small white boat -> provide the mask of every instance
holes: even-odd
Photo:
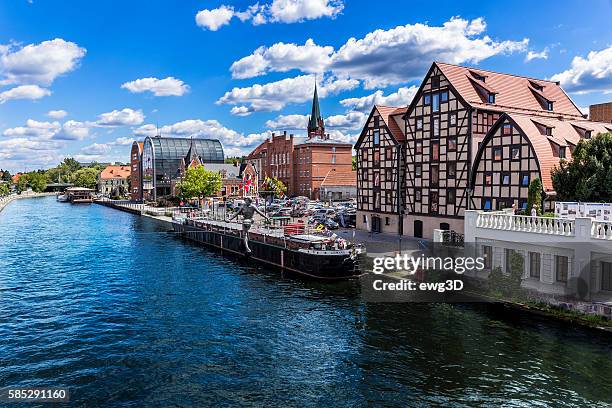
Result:
[[[66,194],[58,194],[56,198],[58,202],[68,202],[68,198],[67,198]]]

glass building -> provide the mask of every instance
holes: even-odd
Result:
[[[202,163],[224,163],[224,157],[223,148],[219,140],[211,139],[168,138],[156,136],[145,138],[143,147],[141,164],[142,168],[142,188],[145,198],[154,200],[158,198],[171,195],[173,185],[181,176],[181,170],[188,164],[184,161],[191,156],[197,156]]]

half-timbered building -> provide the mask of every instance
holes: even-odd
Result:
[[[582,138],[591,138],[597,134],[612,131],[612,124],[576,119],[571,116],[560,116],[554,117],[531,114],[507,113],[502,115],[486,136],[475,158],[470,186],[473,192],[471,199],[471,209],[498,210],[513,207],[518,210],[531,211],[527,207],[528,188],[531,181],[537,178],[541,180],[545,196],[544,210],[553,210],[555,194],[552,183],[551,172],[562,160],[569,160],[576,145]]]
[[[559,83],[436,62],[431,67],[405,115],[407,160],[406,209],[407,216],[405,229],[408,235],[431,238],[435,229],[451,229],[462,232],[464,211],[473,205],[470,182],[474,160],[485,137],[503,113],[515,113],[537,115],[553,118],[561,115],[576,120],[583,120],[582,113],[560,87]]]
[[[357,228],[381,232],[386,232],[403,234],[403,225],[401,217],[405,204],[405,164],[404,135],[401,129],[404,125],[402,117],[407,109],[385,106],[374,106],[355,146],[357,157]]]
[[[464,211],[469,208],[483,208],[486,202],[481,198],[493,195],[493,190],[480,193],[478,201],[473,190],[481,179],[473,175],[475,159],[486,137],[504,114],[540,116],[542,121],[563,117],[565,121],[581,122],[586,128],[591,122],[584,120],[583,114],[556,82],[537,79],[442,63],[434,62],[428,71],[415,96],[403,115],[390,115],[402,135],[393,136],[405,150],[404,199],[405,199],[403,231],[408,236],[432,238],[434,229],[448,229],[463,231]],[[374,177],[380,166],[380,143],[385,143],[380,132],[375,136],[375,116],[382,116],[378,113],[370,115],[356,147],[358,156],[358,209],[371,215],[388,210],[383,204],[382,179]],[[525,161],[519,166],[518,161],[495,175],[495,180],[500,179],[502,171],[534,172],[530,179],[537,173],[543,178],[549,175],[549,170],[531,170],[528,151],[524,152]],[[366,222],[368,217],[358,220],[358,228],[376,230],[377,225]],[[497,165],[483,171],[483,183],[490,181],[484,173],[495,173]],[[510,199],[491,204],[492,208],[510,205]],[[564,154],[570,143],[551,148]],[[520,145],[517,138],[504,138],[505,143]],[[396,113],[400,108],[386,108]],[[484,152],[477,157],[490,157]],[[392,213],[401,214],[401,207]],[[486,138],[488,144],[494,138]],[[515,176],[518,184],[520,174]]]

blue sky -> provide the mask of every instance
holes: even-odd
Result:
[[[83,161],[128,161],[130,141],[155,133],[157,125],[166,136],[217,137],[223,142],[227,155],[247,152],[273,131],[304,133],[315,74],[319,83],[323,116],[333,137],[354,141],[372,104],[407,105],[433,59],[527,76],[558,79],[579,106],[612,100],[612,31],[609,24],[612,8],[611,1],[506,2],[502,8],[498,2],[437,2],[434,8],[428,2],[321,0],[261,0],[256,7],[254,1],[104,1],[0,0],[0,167],[16,171],[51,167],[68,155]]]

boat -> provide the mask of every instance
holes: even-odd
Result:
[[[60,194],[62,193],[58,194],[57,193],[56,200],[59,202],[68,202],[68,198],[66,194]]]
[[[78,187],[71,187],[65,190],[65,194],[68,201],[73,204],[82,204],[80,203],[90,204],[94,201],[94,191],[93,189]]]
[[[267,226],[253,226],[248,234],[250,253],[246,249],[243,240],[242,224],[235,222],[205,218],[190,218],[181,216],[172,218],[173,230],[186,239],[218,250],[223,254],[238,256],[291,273],[318,280],[333,281],[355,279],[362,275],[360,263],[365,255],[365,250],[362,246],[351,243],[334,235],[328,236],[321,231],[311,231],[303,224],[291,224],[278,229]]]

